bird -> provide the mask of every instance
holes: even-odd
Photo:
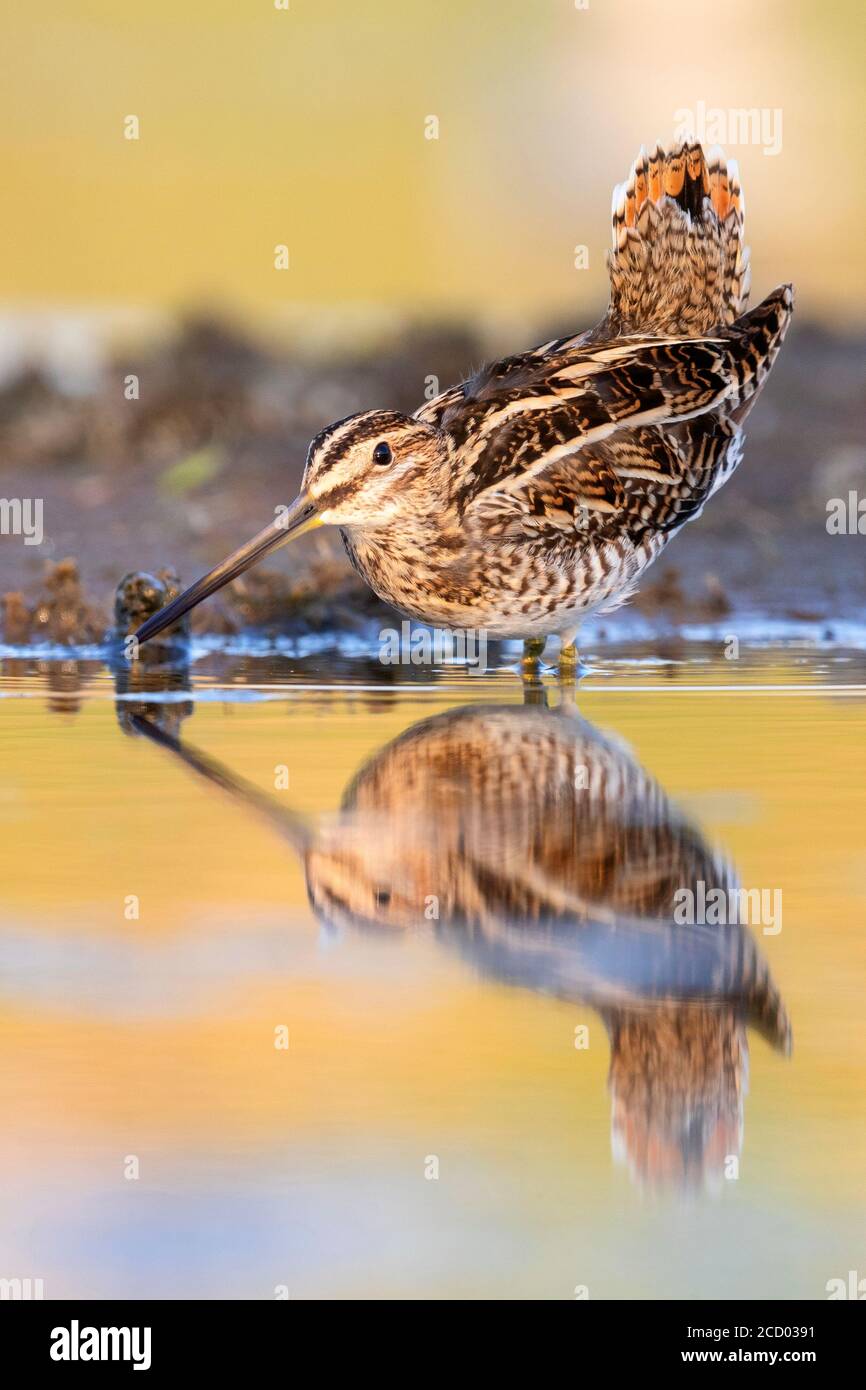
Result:
[[[478,630],[488,637],[524,641],[524,664],[537,667],[549,637],[559,637],[561,670],[577,665],[579,627],[588,614],[612,612],[632,597],[642,575],[682,526],[695,518],[743,457],[743,427],[781,347],[793,311],[793,286],[785,283],[749,310],[750,265],[744,238],[745,203],[736,162],[688,138],[638,155],[626,180],[613,190],[609,306],[597,326],[494,361],[408,414],[378,408],[351,415],[324,428],[309,446],[300,492],[292,505],[277,505],[273,522],[143,624],[134,636],[144,643],[281,545],[320,525],[338,527],[350,562],[377,595],[409,618],[437,628]]]
[[[701,883],[727,893],[737,885],[736,871],[677,807],[621,740],[597,730],[570,705],[472,703],[423,718],[371,754],[348,782],[337,815],[310,819],[149,718],[133,714],[127,730],[145,735],[206,783],[258,815],[300,859],[312,912],[326,930],[401,940],[417,933],[457,956],[483,978],[597,1009],[609,1037],[612,1151],[640,1186],[693,1189],[721,1180],[726,1160],[741,1149],[750,1027],[782,1054],[791,1052],[791,1027],[783,1001],[751,932],[739,919],[715,926],[677,923],[674,895]]]

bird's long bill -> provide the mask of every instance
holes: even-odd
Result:
[[[322,523],[314,504],[303,492],[280,517],[233,553],[144,623],[134,635],[140,644],[155,636],[184,616],[188,611],[246,571],[266,555]]]

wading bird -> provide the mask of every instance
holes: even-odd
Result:
[[[609,612],[630,598],[642,573],[684,523],[693,519],[741,460],[743,423],[779,351],[793,309],[792,288],[782,285],[749,313],[743,199],[735,164],[686,141],[667,154],[641,152],[625,184],[614,190],[610,307],[597,327],[495,362],[407,416],[387,409],[358,413],[325,428],[310,445],[300,494],[270,525],[141,626],[137,639],[145,642],[279,546],[318,525],[338,526],[351,562],[376,593],[411,618],[439,627],[481,629],[489,636],[524,639],[526,663],[538,662],[548,636],[560,636],[560,666],[576,662],[575,640],[582,618],[594,611]]]

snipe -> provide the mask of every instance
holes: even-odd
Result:
[[[793,308],[792,287],[782,285],[749,313],[743,198],[735,165],[686,141],[670,152],[640,153],[625,184],[614,190],[610,307],[597,327],[495,362],[408,415],[380,409],[354,415],[323,429],[310,446],[300,495],[270,525],[141,626],[137,636],[143,643],[276,548],[317,525],[340,527],[349,559],[375,592],[411,618],[439,627],[481,629],[491,637],[522,637],[533,660],[553,633],[562,639],[561,664],[576,660],[574,641],[581,621],[590,611],[610,612],[630,598],[642,573],[682,525],[693,519],[741,460],[744,422],[779,351]]]

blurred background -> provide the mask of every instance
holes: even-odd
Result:
[[[368,406],[410,409],[493,354],[520,349],[554,331],[587,327],[604,309],[611,186],[623,178],[641,142],[670,141],[687,111],[711,144],[717,110],[727,154],[738,159],[746,195],[755,302],[783,279],[797,285],[798,321],[755,418],[747,466],[674,552],[675,592],[734,583],[730,602],[831,615],[866,599],[856,538],[826,538],[825,502],[863,480],[866,271],[860,240],[866,194],[859,170],[865,18],[856,0],[828,4],[605,0],[415,4],[389,0],[267,0],[239,7],[228,0],[153,0],[145,12],[99,0],[52,1],[9,16],[4,26],[0,142],[6,184],[0,267],[0,490],[7,495],[44,497],[46,539],[41,547],[0,540],[0,589],[23,592],[29,613],[47,564],[73,555],[96,605],[104,605],[124,569],[173,564],[188,580],[293,493],[309,438],[329,420]],[[765,124],[741,128],[736,114],[753,111]],[[21,605],[6,636],[28,630]]]
[[[515,4],[494,0],[407,5],[399,0],[290,0],[238,6],[229,0],[152,0],[144,12],[102,0],[51,1],[8,17],[4,30],[2,149],[7,210],[0,285],[8,307],[116,311],[220,306],[269,317],[304,309],[463,317],[589,315],[605,298],[604,252],[611,185],[623,177],[641,142],[670,139],[680,107],[782,109],[782,142],[777,155],[749,145],[736,149],[745,185],[757,287],[792,278],[813,314],[858,323],[864,311],[866,267],[856,231],[866,209],[866,193],[858,171],[862,122],[863,10],[856,0],[830,3],[681,0],[592,0],[584,11],[568,0]],[[291,270],[282,277],[272,269],[274,244],[288,244]],[[574,272],[572,248],[579,241],[590,248],[589,272]],[[140,120],[140,140],[124,139],[125,116]],[[425,138],[426,117],[439,117],[438,139]]]

